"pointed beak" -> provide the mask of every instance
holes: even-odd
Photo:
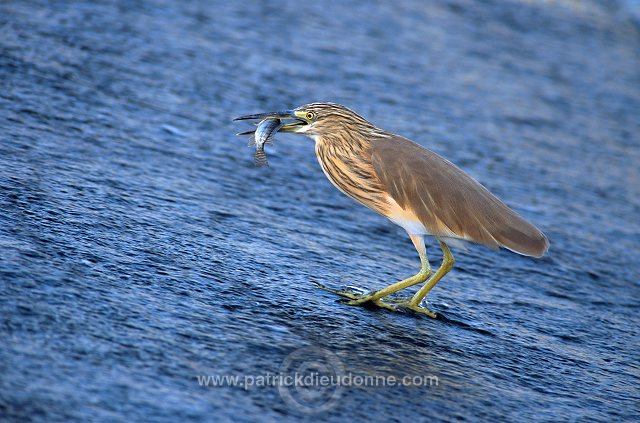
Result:
[[[279,119],[284,121],[286,123],[282,127],[279,132],[296,132],[300,128],[306,126],[308,122],[296,115],[294,110],[286,110],[288,111],[273,112],[261,113],[243,116],[235,118],[234,121],[249,120]],[[291,122],[286,122],[286,121],[293,121]]]
[[[297,118],[291,109],[286,111],[261,113],[243,116],[235,118],[234,121],[244,120],[248,120],[261,119],[259,120],[268,119],[297,119]]]

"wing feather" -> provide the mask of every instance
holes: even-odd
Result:
[[[394,200],[404,209],[412,211],[432,235],[444,238],[459,238],[482,244],[495,249],[503,247],[524,255],[539,257],[545,253],[549,245],[547,238],[540,230],[513,211],[478,182],[452,163],[427,149],[403,137],[394,136],[390,138],[376,138],[371,141],[371,160],[377,175]]]

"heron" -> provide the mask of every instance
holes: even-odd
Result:
[[[451,162],[430,150],[404,137],[378,127],[347,107],[336,103],[316,102],[285,111],[254,114],[240,117],[235,120],[258,119],[279,119],[288,122],[281,127],[280,132],[302,134],[314,140],[317,159],[325,175],[336,188],[356,201],[389,219],[406,231],[420,257],[421,267],[417,274],[378,290],[362,293],[349,289],[333,289],[317,283],[318,287],[343,297],[340,301],[349,305],[373,304],[390,310],[407,309],[436,318],[437,314],[425,306],[425,298],[434,287],[454,266],[454,258],[450,249],[469,242],[481,244],[495,250],[503,248],[525,256],[542,257],[549,248],[549,241],[545,234],[510,208],[476,180]],[[435,238],[439,243],[443,256],[440,266],[433,272],[426,252],[425,241],[426,236]],[[424,284],[408,299],[393,299],[390,295],[418,284]]]

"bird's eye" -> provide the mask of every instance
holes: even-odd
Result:
[[[313,120],[315,116],[314,113],[310,112],[307,112],[305,116],[307,120]]]

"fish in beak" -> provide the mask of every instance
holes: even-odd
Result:
[[[298,132],[303,127],[307,126],[309,123],[305,118],[301,116],[293,110],[286,110],[288,111],[261,113],[243,116],[234,119],[234,121],[247,120],[255,120],[278,119],[284,122],[283,126],[279,130],[279,132]],[[253,133],[255,131],[246,131],[237,135],[248,135]]]

